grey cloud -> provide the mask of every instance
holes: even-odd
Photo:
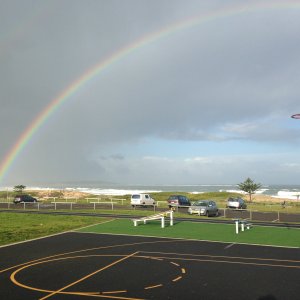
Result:
[[[111,161],[106,161],[102,166],[105,170],[105,175],[107,179],[113,179],[127,183],[138,182],[142,184],[161,184],[163,179],[165,184],[210,184],[211,182],[228,184],[233,183],[238,183],[244,178],[248,176],[255,178],[262,183],[267,184],[266,178],[274,183],[280,183],[297,184],[296,178],[290,179],[289,174],[291,171],[298,175],[300,171],[295,166],[299,164],[299,158],[295,157],[289,153],[278,155],[269,153],[267,156],[261,155],[210,156],[196,157],[181,159],[172,159],[164,157],[144,157],[133,159],[126,158],[121,164],[115,164]],[[288,162],[279,166],[278,161],[286,161]],[[282,181],[278,181],[277,173],[280,173]],[[177,174],[185,174],[181,177]]]
[[[128,159],[122,152],[124,145],[133,152],[146,138],[187,142],[200,141],[220,142],[220,149],[222,144],[237,140],[265,144],[274,143],[284,148],[286,144],[299,145],[299,126],[289,121],[289,116],[300,111],[299,72],[300,68],[299,15],[293,10],[285,9],[247,13],[213,20],[175,32],[137,49],[108,67],[88,82],[56,111],[39,130],[26,149],[26,161],[19,160],[9,177],[11,181],[15,181],[14,172],[20,172],[19,178],[25,177],[26,169],[31,167],[34,179],[44,172],[47,177],[96,178],[107,175],[111,181],[120,180],[130,171],[139,170],[140,159]],[[40,112],[62,91],[83,73],[126,45],[133,45],[134,41],[171,24],[227,6],[223,1],[171,1],[102,1],[66,1],[45,1],[34,9],[35,1],[29,1],[28,7],[20,1],[4,1],[0,10],[0,92],[1,109],[0,114],[1,159],[7,153],[21,134]],[[145,172],[142,177],[150,181],[154,171],[150,175]],[[168,171],[161,179],[175,177]],[[196,175],[195,171],[188,168],[191,178]],[[229,5],[235,5],[240,1],[230,1]],[[149,160],[142,160],[146,167]],[[180,172],[186,170],[181,165]]]

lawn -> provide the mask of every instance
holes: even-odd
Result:
[[[35,238],[49,235],[83,227],[93,224],[97,224],[108,219],[95,217],[73,216],[46,215],[44,214],[8,213],[0,212],[0,245],[3,245]]]
[[[133,222],[127,219],[117,219],[112,221],[78,230],[82,232],[105,233],[120,234],[137,235],[163,237],[201,240],[220,241],[224,242],[268,245],[296,247],[300,247],[300,229],[290,228],[286,227],[282,228],[278,227],[269,227],[255,226],[249,230],[236,234],[234,224],[217,224],[190,222],[178,222],[173,225],[175,226],[167,226],[161,229],[159,221],[148,221],[146,225],[139,223],[138,227],[134,227]]]
[[[70,230],[78,230],[81,232],[105,233],[135,235],[137,235],[189,239],[219,241],[233,243],[241,243],[271,245],[296,247],[300,247],[300,229],[286,227],[282,228],[276,227],[268,227],[256,226],[237,235],[235,232],[235,224],[217,224],[190,222],[175,222],[174,226],[167,226],[162,230],[159,221],[149,221],[146,225],[139,223],[138,227],[134,227],[132,221],[128,219],[117,219],[113,220],[108,218],[77,216],[70,216],[18,213],[8,213],[2,212],[0,215],[0,245],[3,245],[58,233]]]

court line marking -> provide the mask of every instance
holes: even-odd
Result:
[[[127,290],[121,291],[89,292],[78,292],[74,291],[70,292],[63,291],[57,292],[52,290],[48,290],[34,287],[26,285],[16,280],[16,275],[23,270],[29,268],[33,266],[42,264],[55,261],[61,261],[71,259],[83,258],[92,257],[123,257],[119,261],[126,259],[130,255],[122,254],[91,254],[89,255],[82,255],[65,257],[55,258],[43,261],[41,261],[26,265],[16,270],[11,274],[10,278],[13,283],[20,287],[38,292],[42,292],[50,294],[55,293],[72,295],[76,295],[78,294],[88,296],[93,296],[102,297],[101,295],[109,294],[113,294],[121,292],[128,292]],[[143,258],[150,259],[154,258],[157,261],[156,257],[145,256],[135,255],[134,258]],[[132,298],[118,297],[110,297],[106,296],[105,298],[130,299]],[[152,285],[152,288],[157,287],[163,286],[163,284]],[[173,263],[173,265],[180,267],[180,265]],[[182,267],[181,269],[182,274],[184,269]],[[107,268],[107,266],[101,269],[103,270]],[[157,260],[161,261],[164,259],[159,259]],[[178,280],[182,278],[181,276]],[[173,262],[169,262],[170,264]],[[95,272],[92,273],[95,274]],[[138,253],[140,252],[135,252]]]
[[[291,268],[300,269],[300,264],[299,266],[293,265],[289,265],[271,264],[263,263],[247,262],[239,261],[221,260],[206,259],[188,258],[178,258],[172,257],[174,258],[164,257],[163,256],[160,258],[166,259],[170,259],[184,261],[188,261],[207,262],[220,263],[237,264],[244,265],[263,266],[274,267]]]
[[[140,253],[151,254],[173,255],[182,256],[202,257],[219,258],[225,258],[247,260],[267,261],[281,262],[294,263],[300,263],[300,260],[292,260],[267,258],[251,257],[231,256],[221,256],[206,254],[200,254],[180,253],[168,252],[148,251],[140,251]],[[168,259],[172,259],[170,256]],[[173,259],[177,259],[179,258],[175,258]],[[161,258],[165,259],[164,257]],[[160,258],[162,257],[157,257]]]
[[[38,262],[62,256],[73,254],[90,251],[100,250],[112,248],[123,247],[139,245],[147,244],[166,243],[172,243],[175,241],[169,239],[167,240],[152,241],[138,242],[120,244],[105,246],[96,247],[72,251],[59,253],[59,254],[52,255],[37,259],[29,261],[6,268],[7,269],[0,270],[0,274],[10,270],[30,264],[37,262]],[[177,240],[177,242],[184,242],[185,240],[181,239],[183,240]]]
[[[50,294],[44,297],[40,298],[40,300],[44,300],[49,298],[65,290],[70,287],[75,285],[93,276],[98,273],[111,267],[133,256],[137,254],[139,252],[137,251],[122,258],[110,264],[83,277],[76,281],[69,284],[70,285],[65,286],[58,290],[53,292]]]
[[[149,286],[144,288],[145,290],[152,289],[156,288],[161,287],[164,285],[162,284],[156,284],[158,285]]]
[[[226,246],[224,249],[227,249],[235,245],[237,243],[233,243],[231,244]]]
[[[114,294],[121,293],[125,293],[128,291],[126,290],[120,290],[118,291],[112,291],[102,292],[102,294]]]
[[[179,280],[182,279],[182,276],[179,276],[171,281],[175,282]]]
[[[35,291],[49,293],[55,292],[52,290],[48,290],[34,287],[26,285],[21,283],[15,279],[16,274],[27,268],[29,268],[33,266],[50,262],[57,261],[61,261],[71,259],[84,258],[94,256],[99,256],[120,257],[120,256],[124,258],[127,255],[115,255],[107,254],[105,255],[101,254],[95,255],[97,254],[93,255],[87,255],[89,256],[83,255],[67,257],[63,257],[50,259],[43,261],[35,262],[31,264],[28,264],[16,270],[11,274],[10,278],[13,283],[23,288]],[[85,294],[99,294],[99,292],[80,292],[78,293]],[[73,294],[78,292],[63,292],[61,293],[68,294]]]
[[[149,238],[164,239],[171,239],[181,241],[183,240],[189,242],[187,241],[200,242],[214,243],[225,244],[230,244],[233,242],[231,241],[209,240],[202,239],[184,238],[180,237],[176,238],[177,237],[161,236],[154,236],[150,235],[132,234],[119,233],[103,232],[81,232],[75,231],[72,233],[85,234],[106,235],[122,236],[137,237]],[[267,247],[276,248],[293,249],[299,249],[300,247],[298,246],[278,245],[260,244],[240,242],[235,242],[236,245],[244,245],[248,246]],[[262,227],[275,227],[269,226],[259,226]],[[300,231],[300,228],[290,228],[293,229],[299,229]],[[222,224],[225,225],[233,225],[231,224]],[[205,224],[202,221],[201,224]],[[194,223],[198,223],[196,222],[191,222]],[[205,223],[206,224],[211,224],[209,223]],[[258,225],[255,226],[258,227]]]
[[[235,259],[247,260],[268,261],[278,262],[299,263],[300,261],[296,260],[283,260],[267,258],[240,257],[230,256],[218,256],[199,254],[187,254],[177,253],[155,252],[139,251],[138,253],[142,253],[161,254],[166,255],[170,254],[180,256],[178,257],[161,257],[145,256],[139,255],[135,257],[142,257],[158,259],[190,261],[205,262],[223,263],[236,264],[247,265],[262,266],[275,267],[296,268],[300,268],[300,266],[287,265],[271,264],[250,262],[240,261],[220,260],[212,259],[207,259],[191,258],[181,257],[188,255],[194,257],[198,257]],[[103,298],[103,293],[102,292],[102,296],[96,293],[94,294],[90,293],[78,292],[67,292],[63,291],[63,287],[61,292],[57,291],[47,291],[53,294],[57,293],[65,294],[82,295],[86,296],[101,297]],[[134,298],[116,297],[118,296],[113,297],[108,296],[104,298],[125,299],[132,299]],[[159,243],[163,242],[161,241],[156,241],[154,242],[150,242],[152,244]],[[134,253],[123,257],[124,258],[119,260],[125,259],[131,255],[134,255]],[[174,281],[182,279],[178,277],[172,280]],[[65,259],[67,258],[62,257],[61,258],[57,258],[54,260]],[[34,263],[37,264],[42,263],[47,261],[42,261]],[[185,273],[185,269],[182,268],[182,273]],[[140,244],[150,243],[148,242],[141,242]],[[164,242],[171,242],[173,241],[162,241]],[[110,253],[106,256],[112,256]],[[109,248],[114,246],[108,246]],[[28,267],[26,266],[20,269]],[[45,297],[40,299],[46,299]],[[158,286],[163,286],[161,285],[155,285]],[[80,250],[81,252],[85,250]],[[72,285],[77,283],[73,283]],[[153,288],[153,286],[150,287]]]

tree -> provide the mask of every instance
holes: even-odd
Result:
[[[245,181],[239,184],[238,185],[239,189],[247,193],[248,193],[250,201],[251,203],[252,201],[252,196],[261,186],[262,185],[258,183],[254,183],[253,179],[247,178]]]
[[[17,185],[15,186],[14,187],[14,191],[20,193],[24,192],[23,191],[26,187],[27,186],[21,185]]]

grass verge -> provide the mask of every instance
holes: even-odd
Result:
[[[269,227],[255,226],[249,230],[236,234],[234,224],[217,224],[188,222],[178,222],[173,225],[175,226],[168,226],[162,229],[159,221],[148,221],[146,225],[140,224],[136,227],[133,226],[133,222],[131,220],[123,219],[117,219],[113,221],[78,230],[81,232],[106,233],[135,235],[177,238],[201,240],[205,240],[225,242],[267,245],[293,247],[300,247],[300,241],[299,237],[300,233],[299,229],[284,227],[285,228],[275,227]]]
[[[107,218],[102,218],[79,216],[71,216],[49,215],[9,213],[2,212],[0,215],[0,245],[4,245],[12,243],[45,236],[91,225],[100,223],[102,221],[107,220]]]

